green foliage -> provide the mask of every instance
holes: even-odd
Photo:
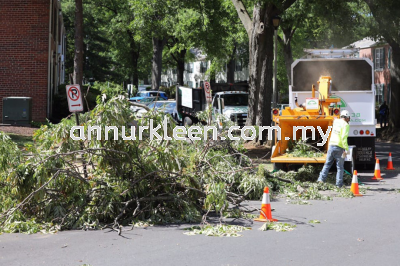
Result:
[[[14,134],[8,134],[8,135],[12,140],[13,141],[17,144],[19,148],[23,148],[28,145],[33,145],[33,140],[31,136],[25,136]]]
[[[183,234],[190,235],[200,235],[200,234],[208,236],[227,237],[239,237],[243,235],[239,234],[239,233],[247,230],[251,230],[251,228],[237,225],[224,225],[220,224],[218,225],[193,226],[187,229],[190,232],[186,232]]]
[[[280,171],[273,173],[272,176],[286,179],[291,181],[294,183],[280,182],[275,183],[275,189],[287,198],[287,201],[294,204],[309,204],[307,200],[332,200],[331,196],[325,195],[320,193],[321,190],[328,190],[334,192],[337,196],[350,198],[354,197],[347,187],[337,188],[335,184],[336,178],[336,173],[329,173],[326,183],[320,184],[316,182],[323,166],[318,166],[306,165],[295,171],[287,171],[289,172]],[[352,177],[348,174],[344,174],[343,179],[345,185],[350,185]]]
[[[267,222],[258,230],[263,231],[274,230],[278,232],[282,232],[293,231],[296,227],[296,225],[294,225],[287,223],[271,222]]]
[[[100,140],[96,139],[97,133],[93,132],[91,140],[75,141],[70,138],[70,133],[76,119],[66,118],[58,124],[49,124],[43,126],[35,132],[33,145],[24,152],[19,150],[17,146],[8,136],[1,134],[0,151],[0,202],[0,224],[5,228],[13,228],[17,226],[18,230],[35,231],[44,229],[35,227],[36,223],[44,225],[49,224],[61,229],[70,228],[98,228],[103,224],[128,224],[136,219],[153,223],[186,222],[200,221],[203,210],[219,211],[223,212],[229,206],[229,202],[245,200],[240,196],[247,192],[249,197],[259,198],[266,183],[265,179],[252,170],[249,159],[243,155],[243,143],[239,141],[215,141],[203,139],[192,143],[178,140],[165,141],[148,138],[148,131],[143,132],[143,140],[122,140],[122,126],[128,126],[134,119],[139,125],[148,126],[150,117],[154,120],[154,125],[161,124],[164,118],[162,114],[150,113],[148,118],[137,119],[130,110],[128,101],[122,96],[115,97],[107,96],[105,100],[98,103],[92,111],[80,115],[80,122],[86,133],[89,126],[101,126]],[[118,127],[118,140],[105,140],[105,125]],[[102,85],[99,90],[109,95],[118,94],[119,90],[112,90]],[[168,121],[167,135],[172,136],[173,122]],[[86,174],[83,165],[83,159],[86,164]],[[159,131],[160,136],[165,135],[164,131]],[[227,131],[221,132],[226,137]]]
[[[50,121],[48,120],[45,121],[47,122],[43,122],[31,121],[31,123],[30,123],[32,127],[39,128],[43,125],[49,125]]]
[[[174,85],[175,86],[167,87],[162,87],[161,85],[160,90],[161,91],[163,91],[167,93],[169,99],[175,99],[176,95],[176,86]]]
[[[309,144],[307,144],[308,139],[304,140],[299,139],[298,141],[294,142],[291,139],[289,142],[288,148],[286,151],[287,156],[290,157],[305,157],[310,158],[317,157],[321,157],[325,154],[321,152],[316,148]]]
[[[94,90],[98,91],[96,99],[97,104],[101,103],[102,102],[107,101],[112,98],[119,95],[123,95],[125,92],[123,87],[117,84],[108,82],[95,82],[97,83],[93,86]]]
[[[62,84],[58,86],[58,93],[53,96],[53,106],[56,108],[53,108],[53,119],[60,120],[72,114],[69,112],[68,103],[66,92],[66,84]],[[83,100],[85,111],[92,110],[96,105],[96,99],[101,93],[99,89],[97,89],[98,85],[94,87],[87,85],[83,85],[85,86],[81,86],[81,92],[83,96]],[[49,122],[45,123],[40,125],[48,125]],[[37,123],[34,125],[39,126],[39,124]]]

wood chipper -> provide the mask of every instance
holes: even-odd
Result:
[[[272,155],[271,162],[275,163],[275,168],[282,168],[283,164],[292,164],[325,163],[329,141],[330,128],[333,124],[334,119],[339,118],[340,114],[340,108],[338,105],[341,99],[331,97],[330,91],[332,78],[328,76],[321,76],[318,82],[319,90],[319,97],[315,97],[315,87],[313,84],[311,89],[312,93],[311,98],[307,98],[305,103],[300,104],[295,99],[296,108],[292,109],[288,107],[285,108],[280,116],[278,109],[272,109],[273,119],[277,127],[278,125],[282,134],[275,134],[275,144]],[[287,150],[290,142],[305,138],[314,140],[319,143],[320,149],[325,154],[321,157],[290,157],[285,154]],[[323,136],[325,136],[325,142]]]
[[[291,85],[289,87],[289,105],[280,114],[278,109],[273,109],[272,114],[273,123],[280,128],[276,132],[274,145],[272,150],[271,161],[276,169],[281,169],[293,164],[325,163],[329,144],[330,130],[327,129],[333,125],[334,119],[340,118],[341,111],[347,110],[351,116],[348,142],[350,151],[345,160],[345,169],[352,173],[353,169],[373,169],[375,163],[374,159],[376,130],[375,109],[375,93],[373,69],[373,63],[367,58],[318,58],[298,59],[292,65]],[[287,150],[294,140],[314,139],[318,149],[324,154],[320,157],[298,157],[288,156]],[[319,55],[322,50],[318,50]],[[332,51],[328,51],[331,56]]]

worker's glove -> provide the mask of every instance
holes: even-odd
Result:
[[[345,152],[347,151],[343,151],[342,158],[346,158],[347,153]]]

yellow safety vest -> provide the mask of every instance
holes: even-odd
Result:
[[[330,138],[329,145],[333,145],[338,146],[344,149],[348,152],[348,144],[347,140],[349,132],[349,124],[345,121],[342,119],[335,119],[334,121],[332,130]]]

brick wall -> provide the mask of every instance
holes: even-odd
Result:
[[[0,121],[2,121],[2,98],[13,96],[32,97],[32,119],[35,121],[45,121],[46,117],[47,103],[48,75],[49,17],[49,11],[50,5],[49,0],[14,0],[10,1],[0,1],[0,109]]]

